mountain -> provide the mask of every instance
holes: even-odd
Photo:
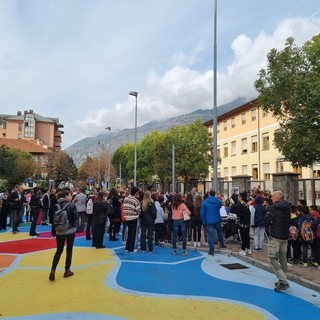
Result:
[[[101,146],[107,148],[109,139],[110,137],[110,149],[112,153],[122,144],[130,142],[134,142],[134,128],[130,129],[126,129],[116,132],[111,132],[109,138],[109,133],[101,134],[95,137],[87,137],[77,142],[64,150],[68,155],[72,157],[78,168],[82,161],[88,156],[95,157],[99,154],[100,150],[98,146],[99,141]],[[161,121],[151,121],[138,128],[137,129],[137,141],[141,141],[147,135],[156,130],[160,132],[165,131],[173,126],[186,125],[193,122],[197,119],[201,119],[202,123],[211,120],[213,116],[213,109],[199,109],[191,113],[177,117],[168,119]],[[232,110],[247,102],[245,98],[240,98],[232,102],[218,107],[217,110],[219,116]]]

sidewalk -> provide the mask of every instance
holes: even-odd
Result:
[[[310,289],[314,290],[320,293],[320,269],[317,268],[310,264],[307,268],[300,264],[295,264],[288,267],[288,279]],[[273,272],[268,261],[267,254],[266,242],[262,251],[255,251],[253,250],[251,255],[243,256],[239,255],[240,245],[237,241],[230,240],[230,237],[227,242],[227,249],[219,249],[219,245],[215,245],[217,252],[223,253],[237,257],[241,260],[246,261],[258,267],[270,272]],[[207,247],[203,246],[199,249],[202,251],[208,251]],[[187,249],[191,250],[194,249],[190,247]]]

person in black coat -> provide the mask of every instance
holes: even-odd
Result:
[[[118,191],[114,188],[112,188],[109,193],[107,198],[108,208],[108,216],[110,220],[109,230],[109,240],[112,241],[117,241],[119,240],[116,236],[118,232],[119,234],[121,222],[121,205],[119,201]]]
[[[9,195],[9,192],[6,191],[3,193],[2,202],[0,214],[0,230],[6,230],[7,224],[7,219],[10,214],[11,206],[8,199]]]
[[[140,217],[141,221],[141,249],[142,251],[146,251],[146,237],[148,240],[148,251],[151,252],[153,251],[153,243],[154,221],[155,221],[157,214],[157,210],[153,201],[151,198],[151,194],[149,190],[144,193],[143,201],[142,201]]]
[[[289,229],[291,222],[291,205],[286,201],[284,199],[283,193],[280,191],[274,191],[272,197],[273,205],[269,206],[267,214],[265,218],[265,227],[270,227],[270,236],[268,242],[268,256],[270,264],[276,275],[279,280],[275,285],[275,291],[286,290],[289,286],[287,278],[287,248],[289,233]]]
[[[41,202],[41,193],[39,189],[40,188],[35,187],[31,195],[31,198],[29,203],[31,211],[30,210],[30,215],[32,218],[32,222],[30,228],[29,235],[32,236],[37,236],[40,234],[36,233],[36,226],[39,215]]]
[[[22,184],[20,184],[15,187],[15,188],[11,193],[8,199],[11,204],[12,208],[11,209],[11,215],[12,233],[16,235],[18,231],[19,232],[18,228],[19,222],[23,215],[24,205],[25,201],[24,192],[24,188]]]
[[[94,201],[93,206],[93,231],[92,246],[97,248],[98,249],[105,248],[105,245],[103,245],[103,240],[105,233],[105,227],[107,220],[108,203],[105,200],[106,193],[102,191],[100,191]]]

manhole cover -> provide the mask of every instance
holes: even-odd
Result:
[[[230,270],[245,269],[249,268],[239,263],[233,263],[231,264],[222,264],[220,265]]]

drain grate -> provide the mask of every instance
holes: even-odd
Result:
[[[230,270],[237,270],[241,269],[245,269],[249,268],[239,263],[232,263],[230,264],[220,264],[221,266],[226,268]]]

